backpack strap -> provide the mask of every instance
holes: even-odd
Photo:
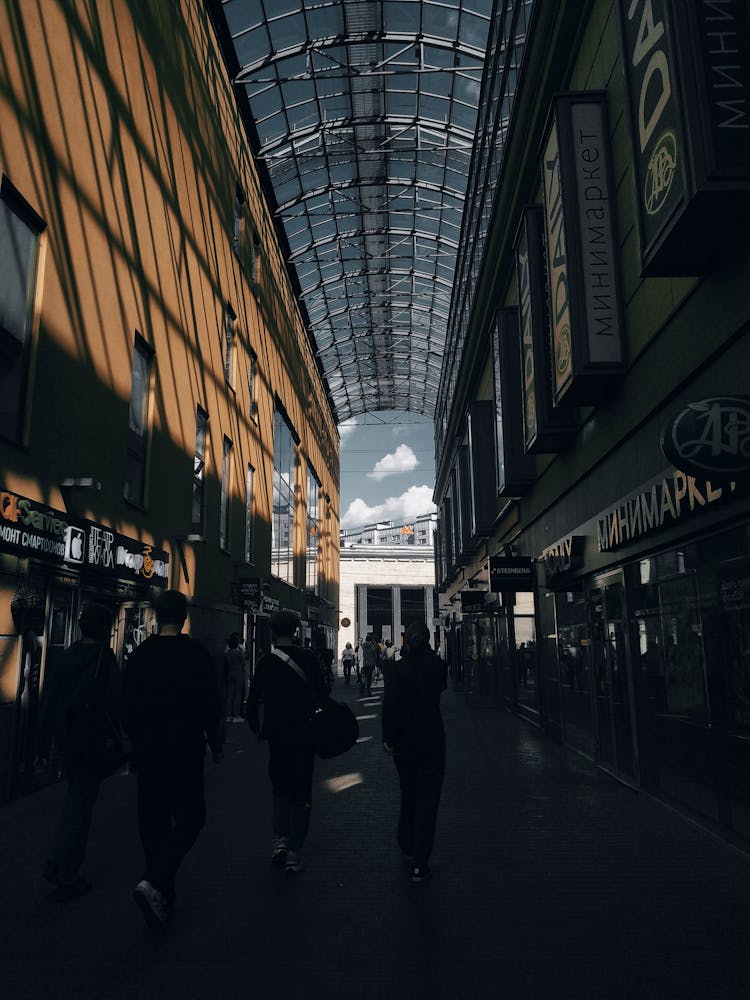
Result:
[[[312,693],[312,689],[307,677],[304,672],[294,661],[290,656],[278,648],[274,648],[273,655],[279,658],[290,667],[305,684],[311,694]]]

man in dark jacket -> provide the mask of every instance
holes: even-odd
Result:
[[[82,609],[79,620],[82,638],[66,649],[45,684],[37,742],[40,761],[47,761],[53,740],[61,759],[62,772],[67,782],[67,789],[52,846],[43,870],[43,876],[56,885],[56,897],[63,902],[89,891],[93,884],[78,872],[84,860],[94,804],[98,795],[101,780],[96,761],[91,759],[86,732],[80,731],[84,723],[97,724],[95,714],[103,718],[108,713],[113,725],[119,725],[120,673],[115,657],[109,646],[113,617],[109,607],[91,603]],[[92,715],[82,710],[88,702],[96,706]]]
[[[440,697],[447,684],[447,665],[429,647],[429,630],[424,622],[414,622],[406,630],[406,649],[398,662],[392,664],[385,674],[385,685],[382,712],[383,747],[393,754],[400,781],[401,805],[397,836],[399,846],[410,859],[412,882],[422,882],[430,877],[429,859],[432,851],[437,814],[445,767],[445,736],[440,707]]]
[[[326,693],[319,659],[312,650],[300,648],[296,640],[300,619],[291,611],[280,611],[271,616],[270,622],[274,651],[259,658],[250,687],[245,708],[246,718],[251,730],[269,743],[269,775],[271,780],[273,805],[272,816],[273,829],[272,862],[290,873],[300,872],[305,866],[302,850],[309,827],[314,754],[308,724],[314,700]],[[263,723],[260,727],[258,707],[263,702]]]
[[[175,876],[183,859],[197,839],[206,817],[203,769],[207,741],[216,763],[222,759],[219,691],[214,667],[206,649],[181,631],[187,616],[187,598],[176,590],[160,593],[154,604],[160,634],[150,636],[130,654],[126,668],[124,690],[124,720],[133,748],[133,762],[138,776],[138,811],[139,829],[145,856],[145,874],[132,893],[148,925],[157,931],[164,928],[175,901]]]

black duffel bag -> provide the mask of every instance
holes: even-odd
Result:
[[[358,721],[348,705],[336,701],[328,696],[316,702],[310,721],[313,746],[317,756],[326,759],[343,754],[354,746],[359,736]]]

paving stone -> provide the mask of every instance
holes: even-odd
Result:
[[[382,750],[379,726],[380,688],[368,700],[340,683],[335,696],[349,700],[360,719],[361,741],[345,756],[316,765],[308,870],[294,878],[270,866],[270,801],[266,748],[241,724],[229,725],[225,762],[205,767],[209,822],[179,874],[177,918],[162,938],[149,933],[129,895],[142,867],[135,812],[135,779],[126,773],[105,781],[95,813],[86,868],[95,885],[91,894],[63,905],[55,902],[39,873],[62,796],[62,785],[46,789],[0,809],[0,995],[5,1000],[111,998],[306,1000],[548,1000],[747,1000],[746,952],[750,910],[750,863],[748,857],[649,797],[615,782],[577,754],[552,742],[527,723],[499,710],[472,710],[450,691],[443,697],[449,754],[430,883],[411,885],[395,842],[399,787],[392,761]]]

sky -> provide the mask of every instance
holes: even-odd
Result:
[[[414,413],[367,413],[339,424],[341,440],[341,528],[354,528],[380,520],[407,519],[436,510],[432,498],[435,475],[434,464],[433,422]]]

